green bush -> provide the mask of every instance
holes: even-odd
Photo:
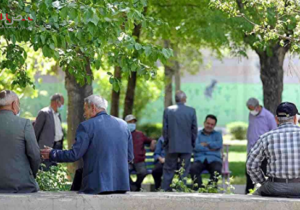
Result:
[[[233,122],[231,123],[230,123],[226,126],[233,138],[234,139],[242,140],[246,139],[247,130],[248,126],[248,124],[244,122]]]
[[[161,123],[158,123],[154,124],[146,124],[142,125],[138,126],[140,125],[137,126],[137,130],[141,131],[147,136],[153,139],[157,139],[156,140],[161,136],[162,136],[162,125]]]
[[[36,180],[38,184],[41,191],[68,191],[70,190],[70,186],[68,183],[69,181],[67,177],[68,174],[66,166],[62,165],[63,164],[59,164],[56,166],[51,166],[49,171],[47,171],[39,170],[37,174]],[[44,163],[41,165],[45,167]]]

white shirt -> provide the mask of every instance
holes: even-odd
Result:
[[[62,140],[63,134],[61,123],[60,119],[59,118],[59,113],[54,111],[52,108],[51,109],[53,113],[55,128],[55,137],[54,141],[58,141]]]

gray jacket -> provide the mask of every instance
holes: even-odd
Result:
[[[170,106],[164,111],[163,122],[163,136],[165,140],[165,147],[167,153],[192,153],[195,143],[197,136],[198,131],[197,124],[197,120],[196,113],[195,109],[184,105],[183,103],[177,103],[176,105]]]
[[[44,144],[46,146],[53,147],[55,136],[55,125],[53,113],[51,108],[49,107],[45,107],[39,112],[34,125],[34,129],[37,140],[40,147],[42,149],[44,148]],[[61,122],[61,117],[59,114],[59,118]]]
[[[36,139],[33,128],[31,124],[30,120],[21,118],[16,116],[10,111],[2,110],[0,113],[0,161],[0,193],[25,193],[34,192],[38,191],[38,186],[34,178],[38,170],[40,162],[40,151]]]

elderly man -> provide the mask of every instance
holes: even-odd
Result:
[[[163,147],[164,143],[164,138],[161,136],[158,140],[158,142],[157,142],[153,157],[154,157],[155,165],[153,169],[152,174],[155,184],[155,189],[158,190],[161,186],[162,177],[163,173],[163,166],[165,162],[165,151]]]
[[[0,152],[0,193],[26,193],[37,192],[39,188],[35,180],[36,175],[40,162],[40,153],[39,149],[31,122],[29,120],[18,117],[20,110],[20,102],[18,96],[12,91],[8,90],[0,91],[0,145],[1,143]]]
[[[178,159],[180,159],[181,164],[184,163],[184,167],[185,171],[181,178],[186,177],[189,172],[191,154],[195,145],[195,141],[197,137],[198,130],[197,125],[197,120],[196,113],[195,109],[184,105],[187,99],[186,94],[182,91],[177,91],[175,97],[176,105],[170,106],[164,111],[163,122],[163,133],[165,148],[166,155],[163,170],[163,176],[162,189],[166,191],[170,191],[171,190],[170,186],[172,182],[177,165]]]
[[[130,171],[135,170],[137,174],[137,179],[135,183],[130,177],[131,190],[134,191],[140,191],[141,189],[141,185],[144,179],[147,175],[147,171],[145,161],[145,157],[146,153],[145,148],[145,144],[149,144],[151,150],[154,150],[155,144],[156,141],[149,138],[142,132],[137,130],[136,127],[137,118],[133,115],[128,115],[124,118],[127,123],[132,136],[133,141],[134,155],[134,161],[133,163],[129,165]]]
[[[208,170],[210,174],[210,181],[214,181],[215,185],[213,186],[217,186],[218,179],[215,175],[216,171],[220,176],[222,172],[222,162],[221,151],[223,143],[222,134],[214,130],[215,126],[216,126],[217,120],[216,116],[212,115],[207,115],[205,119],[204,125],[204,129],[199,132],[194,151],[194,162],[191,168],[191,175],[193,179],[197,178],[196,179],[198,186],[197,188],[202,187],[202,181],[201,174],[203,170]]]
[[[255,98],[250,98],[247,102],[247,107],[250,111],[249,116],[249,125],[247,133],[247,138],[248,142],[247,149],[247,154],[255,144],[261,135],[262,135],[276,128],[277,126],[274,115],[269,111],[260,105],[258,100]],[[245,194],[248,194],[250,189],[254,189],[254,185],[247,172],[246,171],[246,176],[247,180]],[[263,172],[264,171],[266,171],[266,161],[264,161],[262,165]]]
[[[61,124],[61,117],[58,110],[62,110],[64,103],[64,98],[62,94],[56,93],[51,98],[51,103],[49,107],[44,108],[39,112],[34,125],[34,128],[37,140],[41,149],[45,146],[52,147],[55,149],[62,149],[63,147],[63,132]],[[54,164],[52,163],[48,160],[44,160],[43,163],[45,166],[44,170],[49,170],[49,167]]]
[[[129,130],[128,130],[126,122],[118,118],[111,116],[106,113],[107,105],[107,101],[100,96],[92,95],[84,99],[84,115],[87,120],[81,123],[77,130],[75,142],[72,149],[65,151],[48,148],[41,150],[42,158],[60,162],[74,162],[82,158],[84,163],[83,172],[83,178],[81,188],[79,192],[90,194],[124,193],[130,190],[129,181],[129,175],[128,162],[133,161],[133,153],[132,138]]]
[[[294,103],[284,102],[277,107],[276,114],[276,119],[279,125],[278,128],[271,131],[261,136],[248,155],[247,166],[247,170],[253,182],[261,184],[261,187],[257,190],[255,194],[266,196],[293,197],[300,197],[300,158],[299,154],[300,148],[300,143],[299,139],[300,135],[300,129],[297,125],[297,117],[298,111]],[[267,169],[266,173],[262,173],[261,166],[263,160],[267,160]],[[268,179],[265,178],[266,175]]]

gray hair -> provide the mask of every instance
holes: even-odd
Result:
[[[277,117],[278,121],[279,124],[288,123],[289,122],[293,123],[294,121],[294,117],[296,116],[293,116],[289,117]]]
[[[0,92],[0,107],[6,106],[11,104],[13,102],[19,99],[18,95],[14,92],[10,90],[4,90]]]
[[[59,93],[54,93],[56,94],[52,95],[50,99],[51,99],[51,103],[53,101],[57,101],[62,102],[62,99],[63,95]]]
[[[92,104],[94,104],[98,109],[102,109],[106,110],[108,106],[108,104],[107,99],[106,101],[103,97],[96,95],[92,95],[84,99],[84,103],[86,103],[90,106]]]
[[[175,100],[176,102],[180,102],[184,99],[186,99],[186,94],[182,91],[177,91],[175,95]]]
[[[248,100],[246,104],[247,106],[251,106],[255,107],[259,106],[259,101],[255,98],[252,98],[248,99]]]

